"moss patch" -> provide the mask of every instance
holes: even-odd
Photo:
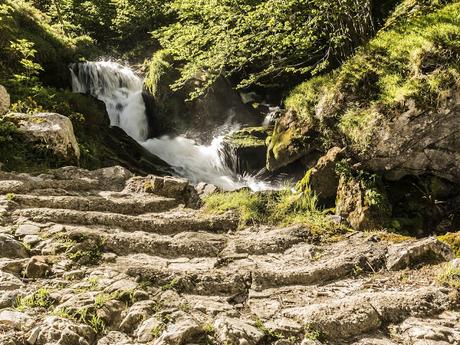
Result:
[[[440,99],[446,96],[453,89],[460,87],[460,16],[460,6],[458,2],[445,5],[439,1],[405,0],[396,9],[384,28],[365,46],[359,49],[357,53],[337,70],[325,76],[313,78],[294,89],[286,100],[286,105],[297,112],[300,116],[311,120],[318,110],[322,121],[329,118],[334,120],[336,134],[342,136],[360,152],[365,151],[371,141],[374,126],[379,125],[379,117],[388,118],[395,112],[404,111],[405,102],[409,97],[415,101],[416,105],[425,109],[436,108]]]
[[[349,230],[344,226],[336,223],[328,216],[328,212],[319,209],[317,205],[317,197],[310,190],[301,192],[293,192],[288,189],[270,192],[259,192],[255,193],[245,189],[234,192],[217,193],[210,196],[205,200],[205,211],[212,213],[221,213],[231,210],[235,210],[239,213],[240,219],[240,228],[249,225],[264,224],[280,226],[286,226],[294,224],[305,224],[310,228],[312,239],[316,240],[326,237],[332,237],[343,233]]]
[[[437,236],[440,241],[445,243],[450,246],[457,258],[460,258],[460,233],[448,233],[446,234],[441,236]]]

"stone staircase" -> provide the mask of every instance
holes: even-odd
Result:
[[[161,344],[375,344],[460,344],[460,315],[459,292],[437,282],[437,276],[454,257],[449,248],[435,239],[405,240],[382,233],[351,233],[339,239],[323,243],[312,243],[309,229],[303,226],[276,228],[256,226],[240,230],[236,214],[211,215],[201,210],[198,194],[185,180],[169,177],[136,177],[120,166],[93,171],[69,167],[38,176],[0,172],[0,344],[120,345]]]

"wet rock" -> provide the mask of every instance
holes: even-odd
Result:
[[[270,133],[262,127],[252,127],[233,132],[224,137],[222,151],[223,158],[227,166],[231,168],[233,172],[242,175],[246,174],[253,175],[265,168],[267,147],[266,140]]]
[[[448,261],[454,258],[454,255],[449,246],[439,241],[435,238],[430,238],[410,244],[405,243],[403,244],[391,246],[388,251],[386,265],[388,269],[394,271],[416,266],[421,263],[438,263]]]
[[[11,258],[26,258],[29,256],[27,250],[22,243],[16,240],[11,236],[3,234],[0,234],[0,257]]]
[[[215,336],[218,342],[224,343],[255,345],[259,343],[262,339],[264,337],[264,333],[257,328],[244,321],[240,319],[231,318],[225,317],[220,317],[214,321]]]
[[[205,82],[204,74],[199,74],[187,81],[185,86],[179,90],[171,91],[170,85],[180,76],[180,72],[174,67],[173,58],[164,51],[159,51],[154,54],[145,82],[145,91],[143,95],[152,136],[159,136],[165,134],[181,134],[188,131],[189,135],[203,142],[210,142],[216,133],[216,129],[228,123],[228,118],[246,127],[256,125],[260,121],[253,110],[244,104],[238,94],[227,80],[222,77],[217,79],[209,88],[205,94],[191,101],[186,101],[197,86]],[[196,133],[201,133],[197,138]]]
[[[26,140],[35,145],[46,145],[47,150],[53,152],[57,158],[68,164],[74,164],[78,163],[80,156],[80,150],[74,133],[73,126],[69,118],[55,113],[41,113],[30,115],[15,113],[10,113],[8,117],[10,121],[17,123],[20,131],[24,135]]]
[[[46,261],[46,259],[42,257],[32,257],[28,263],[25,268],[25,276],[29,278],[43,278],[47,276],[50,272],[51,268]]]
[[[220,191],[220,189],[216,186],[212,184],[210,184],[203,182],[199,182],[195,187],[196,190],[198,194],[201,198],[204,198],[208,196],[216,193]]]
[[[300,121],[295,112],[287,111],[283,116],[276,124],[272,136],[267,139],[269,144],[268,146],[266,166],[269,171],[275,171],[292,163],[312,152],[320,147],[316,140],[317,134],[314,130]]]
[[[1,116],[7,113],[10,106],[10,97],[7,91],[4,86],[0,85],[0,116]]]

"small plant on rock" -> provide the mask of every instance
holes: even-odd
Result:
[[[451,288],[460,289],[460,269],[458,266],[456,267],[451,263],[447,263],[444,267],[442,271],[438,276],[438,282],[442,284],[443,285],[451,287]]]
[[[43,308],[47,309],[53,305],[54,299],[50,295],[49,289],[44,288],[40,288],[32,294],[24,297],[18,298],[16,302],[16,309],[22,311],[28,308]]]

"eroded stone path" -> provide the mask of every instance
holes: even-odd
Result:
[[[460,344],[460,312],[458,291],[438,283],[436,277],[454,256],[448,247],[432,238],[396,243],[383,234],[352,233],[333,243],[311,244],[309,230],[301,226],[279,229],[260,227],[237,230],[238,219],[233,214],[209,215],[198,209],[198,194],[184,181],[172,178],[135,177],[119,166],[91,172],[74,168],[59,169],[46,175],[34,176],[0,172],[0,213],[3,225],[0,229],[0,344],[120,345],[155,344],[390,344]]]

